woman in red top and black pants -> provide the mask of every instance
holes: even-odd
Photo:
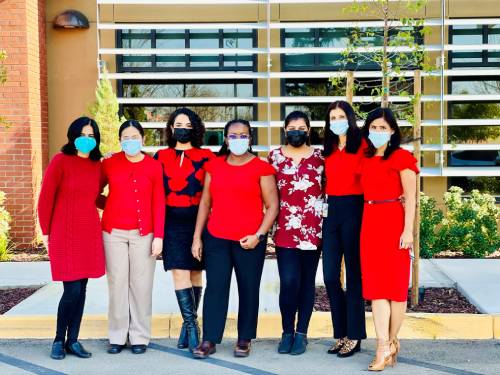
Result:
[[[44,245],[48,249],[53,281],[63,281],[64,291],[58,307],[56,336],[53,345],[51,355],[52,359],[63,359],[66,353],[74,354],[84,359],[92,356],[77,342],[85,302],[87,279],[101,277],[105,272],[104,254],[100,224],[96,201],[100,193],[99,184],[101,173],[100,133],[96,122],[88,117],[82,117],[75,120],[70,126],[67,132],[68,142],[62,149],[62,153],[56,154],[49,164],[44,176],[38,204],[38,214]]]
[[[118,131],[123,151],[103,161],[103,173],[102,188],[109,185],[109,193],[106,200],[102,221],[109,292],[108,328],[110,345],[108,353],[117,354],[124,348],[128,337],[134,354],[144,353],[150,340],[152,307],[152,291],[156,257],[161,253],[164,231],[165,201],[161,164],[141,151],[144,135],[144,131],[140,123],[134,120],[130,120],[123,123]]]
[[[234,267],[238,286],[239,303],[238,316],[238,339],[234,352],[237,357],[249,356],[251,340],[256,337],[259,303],[259,292],[266,248],[267,233],[273,224],[278,213],[278,199],[274,168],[251,153],[251,127],[247,120],[234,120],[226,124],[224,131],[225,140],[218,157],[207,164],[207,172],[193,242],[193,254],[197,259],[201,259],[202,251],[202,233],[208,218],[207,230],[203,245],[203,251],[206,268],[207,284],[203,309],[203,343],[193,351],[194,358],[204,358],[214,353],[216,344],[221,342],[226,321],[232,272]],[[266,208],[265,215],[262,207]]]
[[[193,349],[199,345],[199,329],[197,321],[197,311],[202,292],[202,275],[203,263],[193,257],[191,250],[197,215],[205,178],[205,164],[216,156],[210,150],[200,148],[203,143],[205,128],[199,116],[189,108],[179,108],[170,115],[167,124],[167,143],[169,148],[157,152],[154,158],[161,162],[163,168],[166,212],[165,227],[165,236],[163,244],[163,261],[165,270],[172,270],[176,295],[181,313],[183,317],[183,323],[177,346],[181,348],[188,348]]]
[[[329,106],[326,117],[324,148],[328,212],[323,224],[323,270],[324,280],[329,298],[334,332],[334,338],[338,339],[327,352],[342,357],[347,357],[359,351],[361,340],[366,338],[364,302],[362,298],[362,290],[360,264],[360,235],[363,206],[363,195],[359,177],[357,170],[364,155],[365,144],[362,140],[361,130],[357,126],[355,113],[350,104],[344,101],[336,101]],[[342,257],[345,261],[346,273],[346,292],[342,288],[340,278]]]

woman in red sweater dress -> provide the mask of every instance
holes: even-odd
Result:
[[[399,351],[399,343],[397,336],[405,315],[410,271],[410,254],[413,244],[414,219],[416,204],[416,175],[419,171],[416,164],[417,160],[407,151],[400,148],[401,134],[396,120],[390,109],[381,108],[369,113],[363,129],[364,136],[368,139],[368,149],[360,167],[361,181],[365,203],[364,207],[360,242],[363,297],[372,301],[373,317],[377,339],[377,349],[376,356],[368,368],[372,371],[381,371],[388,365],[394,365]]]
[[[92,355],[77,341],[85,302],[86,287],[88,278],[99,278],[105,274],[105,265],[100,221],[95,202],[100,193],[99,186],[101,170],[101,154],[99,150],[100,135],[97,123],[88,117],[82,117],[75,120],[70,126],[67,133],[68,142],[49,164],[45,173],[38,203],[38,214],[44,245],[48,250],[53,281],[63,281],[64,291],[58,307],[56,336],[53,345],[51,355],[52,359],[64,359],[66,352],[82,358],[88,358]]]

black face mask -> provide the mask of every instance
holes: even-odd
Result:
[[[173,138],[179,142],[183,144],[185,144],[191,141],[192,131],[192,129],[186,128],[174,128]]]
[[[288,144],[289,144],[294,147],[300,147],[306,143],[308,139],[308,135],[309,136],[307,132],[302,130],[291,130],[286,132],[286,137]]]

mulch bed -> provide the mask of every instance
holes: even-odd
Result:
[[[25,299],[31,296],[35,292],[40,288],[38,286],[33,288],[22,288],[4,289],[0,289],[0,315],[3,314]]]
[[[26,262],[45,261],[49,260],[47,252],[45,248],[41,245],[42,246],[37,246],[33,247],[13,250],[9,253],[9,261],[14,262]]]
[[[455,289],[451,288],[427,288],[425,291],[424,297],[417,306],[411,306],[408,302],[408,312],[442,313],[456,313],[479,314],[479,312],[476,307],[469,303],[466,298]],[[314,307],[315,311],[330,311],[330,308],[328,298],[325,287],[321,286],[316,288],[316,295]],[[365,304],[365,311],[371,311],[371,306],[368,300]],[[408,297],[409,302],[411,299],[411,295],[409,290]]]

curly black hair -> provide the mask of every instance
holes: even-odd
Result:
[[[99,161],[102,157],[99,147],[100,147],[100,134],[99,130],[98,125],[95,120],[88,117],[79,117],[71,123],[68,129],[67,133],[67,137],[68,141],[61,149],[62,152],[67,155],[77,155],[77,150],[74,143],[77,138],[81,136],[82,129],[89,124],[92,128],[94,133],[94,138],[96,142],[96,147],[89,153],[89,158],[94,161]]]
[[[358,152],[358,150],[361,145],[362,138],[361,131],[357,125],[355,111],[349,103],[345,101],[340,100],[331,103],[327,109],[325,118],[324,139],[324,146],[323,155],[328,156],[338,149],[339,141],[339,136],[333,133],[330,128],[330,112],[334,109],[338,108],[344,111],[349,125],[346,135],[346,146],[345,151],[348,153],[354,154]]]
[[[383,157],[384,160],[388,159],[391,154],[396,150],[400,148],[401,140],[401,132],[397,122],[396,118],[393,113],[389,108],[377,108],[369,113],[367,117],[364,125],[362,129],[362,133],[368,144],[368,146],[365,152],[365,157],[373,157],[376,153],[376,149],[368,137],[369,135],[369,130],[371,123],[377,119],[382,118],[387,122],[390,127],[394,132],[391,136]]]
[[[172,129],[176,119],[178,115],[186,115],[189,119],[193,130],[191,140],[191,144],[193,147],[200,148],[204,142],[205,128],[204,124],[198,114],[189,108],[182,107],[175,110],[169,117],[167,124],[166,132],[167,144],[170,148],[175,148],[177,141],[173,135]]]

